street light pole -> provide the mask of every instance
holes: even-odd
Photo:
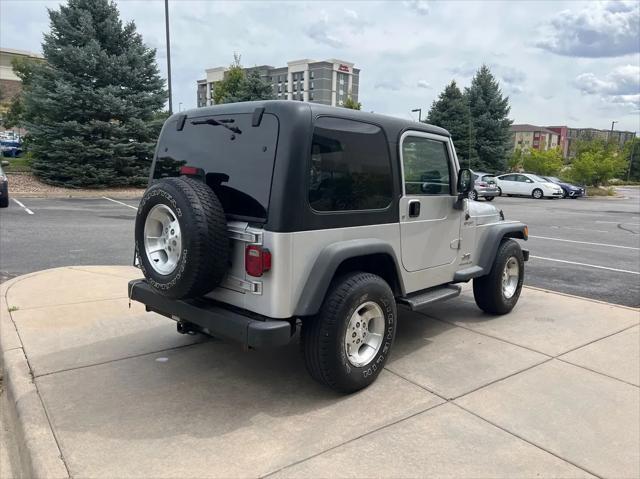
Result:
[[[614,129],[615,122],[616,123],[618,123],[618,121],[612,121],[611,128],[611,133],[613,133]]]
[[[173,114],[172,103],[172,95],[171,72],[171,63],[170,42],[169,19],[169,15],[168,0],[164,0],[165,8],[165,16],[166,38],[167,62],[168,93],[169,114]]]
[[[422,110],[421,108],[417,108],[410,111],[414,112],[418,112],[419,114],[419,122],[422,122],[421,115]]]

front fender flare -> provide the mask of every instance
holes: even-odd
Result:
[[[527,227],[524,223],[514,221],[506,223],[496,223],[485,226],[488,230],[485,235],[482,244],[477,244],[477,256],[476,265],[460,271],[456,272],[454,276],[454,282],[464,282],[476,277],[487,275],[491,272],[491,269],[500,244],[504,238],[515,238],[528,240],[528,232]],[[525,259],[528,259],[528,252],[524,252]]]

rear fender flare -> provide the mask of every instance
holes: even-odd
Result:
[[[388,242],[373,238],[342,241],[326,246],[317,257],[313,266],[307,278],[306,283],[299,298],[294,312],[294,316],[308,316],[317,314],[337,270],[344,261],[355,258],[378,254],[388,255],[393,262],[399,287],[403,293],[405,291],[401,272],[394,249]]]

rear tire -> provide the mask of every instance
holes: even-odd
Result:
[[[488,275],[473,279],[473,289],[475,302],[479,308],[490,314],[502,315],[510,312],[516,304],[521,292],[524,276],[524,259],[520,246],[514,239],[504,239],[499,247],[490,272]]]
[[[301,336],[303,352],[307,369],[312,377],[319,382],[339,392],[350,393],[360,390],[373,383],[384,367],[391,351],[396,329],[396,303],[391,289],[383,279],[373,274],[360,272],[355,272],[334,280],[328,291],[318,314],[303,320]]]
[[[201,296],[216,287],[223,279],[229,266],[229,244],[225,214],[219,200],[209,186],[192,178],[182,177],[158,180],[147,189],[139,205],[135,228],[135,247],[142,271],[149,284],[163,295],[175,299]]]
[[[470,190],[468,194],[468,199],[473,200],[477,200],[478,196],[476,191],[474,190]]]
[[[4,198],[0,198],[0,208],[7,208],[9,205],[9,198],[7,197],[2,197]]]
[[[500,187],[498,187],[498,196],[502,196],[502,191]]]

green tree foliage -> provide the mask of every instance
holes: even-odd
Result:
[[[474,139],[474,127],[468,102],[466,97],[462,94],[455,81],[451,81],[440,94],[437,100],[433,102],[427,116],[426,122],[444,128],[449,131],[453,139],[459,161],[464,166],[472,165],[472,167],[477,167],[477,154],[475,150]]]
[[[474,127],[475,134],[474,145],[479,159],[475,162],[471,162],[474,168],[493,172],[502,171],[506,168],[511,136],[510,129],[512,122],[508,117],[510,110],[508,97],[503,97],[499,84],[487,66],[483,65],[477,72],[472,81],[471,86],[464,90],[468,100]]]
[[[620,150],[614,144],[599,140],[593,140],[582,144],[579,149],[580,153],[572,161],[569,175],[575,181],[583,184],[596,186],[605,185],[613,178],[622,177],[627,172],[628,164],[628,160]]]
[[[348,96],[343,105],[344,108],[356,110],[361,110],[362,106],[360,102],[355,101],[351,96]]]
[[[547,150],[543,150],[533,149],[524,151],[517,147],[514,151],[509,161],[510,168],[515,171],[521,169],[527,172],[533,173],[544,176],[554,176],[559,173],[563,166],[563,157],[560,148],[556,148]]]
[[[216,104],[261,100],[269,100],[274,98],[273,90],[272,86],[261,78],[258,71],[253,70],[246,74],[241,64],[239,55],[234,53],[234,60],[225,73],[224,79],[216,83],[214,88],[213,99]]]
[[[33,172],[47,183],[72,187],[128,185],[145,186],[158,132],[162,123],[155,117],[164,105],[167,95],[155,61],[155,50],[146,47],[133,22],[122,24],[116,4],[108,0],[70,0],[58,10],[49,10],[51,32],[45,35],[43,46],[45,62],[31,64],[18,72],[23,81],[23,102],[22,123],[29,133],[29,146],[33,156]]]

